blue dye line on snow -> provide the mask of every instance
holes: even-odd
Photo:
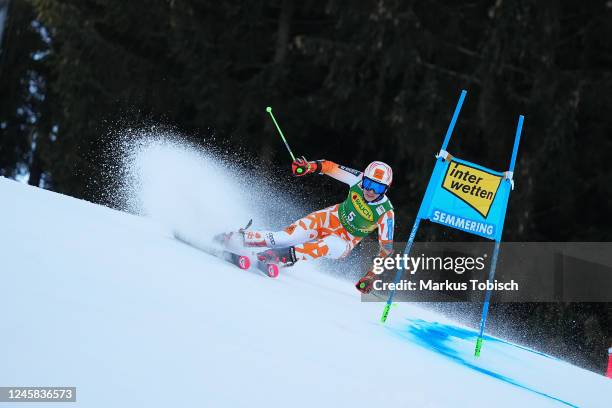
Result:
[[[573,404],[556,397],[521,384],[513,379],[502,375],[491,370],[479,366],[465,359],[453,348],[448,345],[449,340],[456,338],[464,340],[475,340],[477,336],[476,332],[467,329],[435,322],[430,322],[419,319],[407,319],[411,322],[403,332],[388,326],[388,329],[403,338],[410,334],[410,339],[418,344],[441,354],[471,369],[529,391],[571,407],[578,407]],[[559,360],[545,354],[492,337],[485,335],[484,338],[485,342],[495,342],[507,344],[555,360]]]

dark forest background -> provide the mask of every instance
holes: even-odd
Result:
[[[312,1],[280,0],[267,2],[183,0],[131,1],[93,0],[0,0],[0,175],[26,180],[31,184],[96,202],[102,195],[103,152],[112,141],[108,131],[118,122],[159,123],[177,128],[196,144],[209,140],[244,151],[247,165],[288,172],[288,157],[264,109],[271,104],[296,153],[312,159],[327,158],[359,169],[375,158],[392,164],[396,178],[390,195],[398,212],[397,238],[405,241],[461,88],[469,91],[449,151],[458,156],[501,171],[507,168],[518,114],[526,117],[504,236],[505,241],[612,241],[612,165],[612,1],[493,0],[451,1]],[[602,372],[607,348],[612,342],[612,312],[609,304],[529,304],[493,307],[492,316],[518,318],[536,332],[545,321],[549,340],[545,351],[563,356],[580,354],[582,365]],[[337,201],[346,193],[332,187],[317,190]],[[440,229],[431,229],[421,239],[440,240]]]

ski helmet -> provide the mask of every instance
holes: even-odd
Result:
[[[375,182],[382,184],[388,187],[391,185],[392,181],[393,173],[391,167],[387,164],[383,162],[379,161],[372,161],[366,168],[363,173],[363,177]]]
[[[393,179],[393,171],[389,165],[385,163],[377,161],[374,161],[367,166],[363,173],[363,178],[361,182],[362,189],[372,190],[378,193],[379,199],[389,188]]]

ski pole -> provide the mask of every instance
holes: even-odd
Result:
[[[288,143],[285,138],[283,133],[278,124],[272,112],[272,108],[268,106],[267,108],[266,106],[266,113],[267,111],[270,115],[282,139],[293,161],[295,161],[296,160],[294,155],[291,150]]]

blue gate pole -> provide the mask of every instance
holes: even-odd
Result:
[[[454,129],[457,120],[467,93],[467,90],[462,90],[458,101],[454,111],[442,145],[441,150],[446,150]],[[409,256],[417,232],[421,221],[420,215],[422,211],[423,203],[424,199],[423,199],[416,219],[410,234],[409,239],[403,253]],[[394,288],[390,294],[387,301],[380,320],[383,324],[386,322],[392,303],[395,292]],[[402,268],[398,268],[395,276],[394,283],[397,284],[401,278]],[[429,189],[429,184],[431,181],[431,176],[424,198],[427,196],[427,192]],[[438,158],[438,160],[443,160],[443,158]]]
[[[519,118],[516,131],[514,144],[512,154],[509,171],[512,172],[514,171],[515,164],[518,151],[523,124],[524,120],[524,116],[520,114]]]
[[[417,217],[414,224],[410,234],[409,239],[403,253],[408,256],[410,255],[411,248],[413,244],[414,240],[420,224],[421,218]],[[395,292],[395,288],[391,292],[387,301],[380,320],[382,324],[385,323],[387,319],[392,303]],[[401,265],[397,270],[396,275],[394,280],[394,284],[398,283],[401,277],[402,270]]]
[[[479,335],[477,339],[474,353],[475,357],[479,357],[481,352],[483,337],[491,296],[491,289],[487,289],[480,322]],[[510,164],[509,171],[513,172],[514,170],[524,120],[524,116],[520,114],[515,135],[515,139]],[[488,283],[493,283],[500,245],[499,239],[496,241],[492,259],[492,262],[488,278]]]
[[[450,123],[448,128],[442,145],[441,150],[446,150],[449,142],[457,120],[463,103],[465,99],[467,92],[466,90],[462,90],[454,112]]]
[[[490,301],[492,291],[487,288],[480,323],[480,329],[478,338],[477,338],[474,355],[477,357],[480,356],[481,349],[482,345],[483,337]],[[488,284],[493,282],[494,278],[500,245],[500,241],[496,241],[494,250],[489,274],[487,282]]]

